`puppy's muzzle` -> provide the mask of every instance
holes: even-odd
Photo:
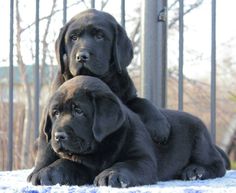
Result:
[[[79,51],[76,55],[76,61],[81,63],[85,63],[89,61],[90,59],[90,53],[87,51]]]
[[[64,132],[55,132],[54,137],[56,142],[64,142],[68,140],[68,135]]]

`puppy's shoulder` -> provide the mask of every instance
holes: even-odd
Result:
[[[156,162],[155,151],[155,147],[153,141],[144,124],[141,120],[139,116],[137,114],[130,110],[126,107],[127,119],[126,129],[127,131],[127,140],[125,144],[126,149],[126,153],[131,156],[137,157],[141,157],[142,156],[147,158],[152,161],[152,162],[155,166]]]
[[[140,117],[135,113],[126,107],[127,117],[128,123],[127,127],[129,128],[125,128],[129,131],[130,138],[131,136],[133,138],[135,142],[133,143],[137,143],[137,141],[141,142],[146,145],[150,146],[153,145],[148,143],[153,140],[151,138],[146,128]]]
[[[127,118],[127,119],[129,122],[129,130],[131,130],[135,132],[135,133],[140,130],[141,132],[145,132],[146,131],[144,123],[143,123],[138,115],[138,114],[135,113],[128,108],[126,107],[124,107],[126,112]]]

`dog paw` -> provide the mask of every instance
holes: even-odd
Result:
[[[32,180],[33,176],[37,174],[37,173],[38,172],[34,171],[27,177],[27,182],[32,182]]]
[[[166,145],[168,140],[168,138],[166,137],[161,137],[154,135],[153,134],[152,138],[155,143],[161,145]]]
[[[148,126],[147,128],[153,140],[156,144],[164,145],[168,143],[168,141],[170,133],[170,127],[167,123],[162,125],[164,125],[164,127],[161,127],[160,124],[157,124],[157,127],[152,127]],[[164,122],[160,120],[159,120],[159,122]]]
[[[41,179],[41,172],[39,172],[44,169],[42,169],[40,170],[34,171],[27,177],[27,181],[33,184],[34,185],[42,185],[41,182],[40,177]]]
[[[131,186],[131,184],[128,178],[128,177],[121,173],[120,172],[108,169],[102,172],[96,177],[94,181],[94,185],[99,186],[108,186],[120,188],[125,188]]]
[[[182,179],[185,180],[199,180],[204,179],[205,174],[206,172],[204,168],[200,166],[196,165],[189,165],[191,166],[187,166],[184,170],[182,174]]]
[[[163,145],[167,144],[169,135],[169,132],[167,131],[161,131],[157,129],[153,129],[152,131],[148,131],[151,133],[151,136],[154,142],[157,144]]]
[[[58,169],[51,167],[47,167],[40,170],[40,171],[31,175],[31,181],[33,185],[54,185],[59,183],[60,184],[65,184],[64,180],[64,176],[63,175]]]
[[[33,172],[28,178],[30,182],[34,185],[53,185],[57,184],[64,185],[66,184],[71,185],[76,185],[76,179],[74,178],[73,171],[67,168],[65,164],[61,164],[60,160],[44,168],[37,172]]]

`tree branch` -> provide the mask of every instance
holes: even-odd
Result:
[[[27,168],[29,165],[29,153],[28,155],[30,144],[30,134],[32,119],[32,98],[31,93],[30,86],[28,82],[26,71],[26,66],[23,60],[21,49],[21,35],[20,30],[21,32],[21,27],[20,23],[21,19],[19,8],[19,0],[17,0],[16,3],[16,16],[17,28],[16,37],[17,59],[17,63],[19,67],[20,74],[21,80],[22,78],[23,85],[26,95],[26,100],[27,110],[26,127],[24,127],[23,134],[23,140],[22,149],[21,154],[22,152],[21,161],[21,167],[23,168]]]
[[[189,5],[189,8],[185,11],[184,12],[184,16],[186,15],[194,9],[198,7],[202,4],[204,0],[196,0],[196,2],[192,4]],[[171,20],[168,26],[169,29],[172,28],[179,19],[179,17],[176,17],[172,19],[172,22]],[[177,3],[176,1],[170,6],[172,7]]]
[[[180,0],[175,0],[168,8],[168,10],[171,10],[179,1]]]
[[[103,10],[109,1],[110,0],[102,0],[101,3],[101,10]]]
[[[56,9],[58,10],[53,10],[55,11],[50,13],[50,14],[39,19],[39,23],[40,22],[44,20],[47,20],[57,13],[63,10],[64,9]],[[27,30],[34,26],[35,24],[35,22],[34,22],[30,24],[26,27],[21,29],[20,33],[22,33]],[[77,5],[82,2],[86,5],[84,2],[84,0],[80,0],[82,1],[79,1],[70,5],[71,6],[67,6],[67,9],[76,5]]]

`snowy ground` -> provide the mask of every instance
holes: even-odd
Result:
[[[34,186],[26,182],[26,179],[31,170],[17,170],[19,171],[5,172],[0,172],[0,192],[8,193],[9,192],[29,192],[33,193],[42,192],[44,193],[49,192],[62,193],[66,192],[87,193],[236,193],[236,171],[234,170],[228,171],[226,175],[222,178],[212,179],[214,180],[190,181],[179,181],[159,182],[156,184],[148,186],[136,187],[131,188],[121,189],[106,187],[84,186],[61,186],[57,185],[53,186]]]

